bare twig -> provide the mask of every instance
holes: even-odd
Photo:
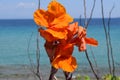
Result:
[[[93,6],[90,14],[90,18],[88,20],[86,25],[85,26],[86,30],[87,29],[90,22],[91,21],[94,10],[96,2],[96,0],[94,0]]]
[[[28,47],[27,52],[28,50],[28,57],[30,62],[31,68],[31,72],[32,70],[33,74],[37,76],[39,80],[42,80],[40,70],[40,55],[39,42],[39,32],[37,32],[38,34],[37,35],[36,42],[37,46],[36,51],[36,63],[37,61],[36,67],[36,71],[34,68],[35,64],[32,63],[32,60],[29,53],[29,49],[30,43],[33,33],[32,33],[28,43]],[[38,10],[40,7],[40,0],[38,0]],[[38,25],[37,27],[39,28]]]
[[[40,0],[38,0],[38,9],[40,9]]]
[[[94,69],[92,63],[89,58],[87,50],[85,50],[86,57],[89,63],[93,73],[94,73],[94,77],[95,76],[97,80],[99,80],[99,78]]]
[[[37,70],[36,75],[38,76],[39,80],[43,80],[41,79],[40,68],[40,55],[39,42],[39,32],[38,32],[36,41],[37,43],[36,58],[37,64],[37,69],[36,67]]]
[[[79,21],[80,25],[82,25],[81,18],[81,14],[80,17]]]
[[[33,31],[28,42],[28,49],[27,47],[28,56],[30,63],[30,67],[31,65],[30,69],[34,75],[36,75],[39,79],[40,80],[41,80],[39,66],[40,68],[39,62],[40,58],[40,54],[39,51],[40,53],[39,48],[38,45],[39,47],[38,38],[37,39],[37,46],[36,57],[37,65],[37,69],[36,67],[37,73],[35,70],[35,66],[34,68],[35,65],[32,60],[30,54],[29,50],[30,46],[30,42],[32,38],[33,34]]]
[[[95,63],[96,69],[98,67],[97,64],[97,62],[95,58],[94,53],[91,47],[90,48],[92,55],[93,59]]]
[[[102,16],[102,20],[105,33],[106,40],[107,52],[108,62],[110,75],[112,72],[111,67],[110,54],[109,43],[109,39],[106,27],[105,22],[104,15],[104,11],[103,0],[101,0],[101,6]]]
[[[90,21],[91,21],[93,13],[95,6],[96,0],[94,0],[94,2],[91,12],[89,20],[87,22],[86,9],[86,0],[84,0],[84,12],[85,20],[84,25],[87,30],[87,26],[88,27]],[[99,78],[94,69],[91,61],[89,58],[87,50],[85,50],[86,57],[89,63],[93,73],[97,80],[99,80]]]
[[[31,58],[29,50],[30,46],[30,43],[33,35],[33,31],[28,42],[27,52],[28,54],[28,58],[30,62],[30,67],[31,65],[30,70],[34,73],[35,73],[34,68],[34,64]]]
[[[34,62],[33,64],[32,60],[30,56],[30,51],[29,53],[30,49],[29,51],[30,46],[30,42],[32,38],[33,34],[33,31],[28,42],[27,52],[28,54],[28,58],[30,62],[30,67],[31,65],[30,70],[33,72],[31,73],[35,73],[34,66]]]
[[[85,16],[84,26],[87,25],[87,19],[86,8],[86,0],[84,0],[84,18]]]
[[[39,32],[37,32],[37,36],[36,41],[37,45],[36,54],[36,63],[37,61],[36,70],[37,70],[35,75],[40,79],[38,80],[42,80],[40,70],[40,55],[39,42]],[[40,0],[38,0],[38,9],[40,9]],[[37,25],[38,29],[40,28],[38,27]]]
[[[113,70],[112,71],[114,77],[115,75],[115,64],[114,59],[112,46],[110,33],[110,27],[111,15],[114,8],[114,4],[110,12],[109,13],[108,26],[108,31],[109,43],[111,55],[112,62]]]

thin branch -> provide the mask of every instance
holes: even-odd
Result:
[[[30,46],[30,43],[33,35],[33,31],[28,42],[27,52],[28,54],[28,58],[30,62],[30,67],[31,65],[30,70],[34,73],[35,73],[34,66],[34,65],[31,58],[29,50]]]
[[[37,42],[36,40],[37,44],[36,56],[37,66],[37,70],[36,75],[38,76],[39,80],[43,80],[41,79],[40,68],[40,55],[39,42],[39,32],[38,32],[37,36],[37,40],[36,38]]]
[[[38,9],[40,9],[40,0],[38,0]]]
[[[87,23],[87,19],[86,8],[86,0],[84,0],[84,16],[85,18],[84,25],[88,24]]]
[[[94,2],[91,12],[90,16],[89,21],[87,21],[87,17],[86,14],[87,16],[86,11],[86,0],[84,0],[84,12],[85,20],[84,25],[87,30],[87,26],[88,27],[90,20],[91,22],[91,20],[95,6],[96,0],[94,0]],[[87,50],[85,50],[86,57],[89,63],[93,73],[97,80],[99,80],[99,78],[94,69],[92,63],[89,58]]]
[[[108,25],[108,32],[110,35],[110,28],[111,16],[112,12],[115,7],[113,4],[113,7],[112,7],[110,12],[109,13]]]
[[[113,55],[113,51],[112,46],[110,33],[110,27],[111,15],[114,8],[114,4],[110,12],[109,13],[108,26],[108,31],[109,43],[111,54],[112,64],[113,68],[112,73],[113,71],[113,76],[115,76],[115,64]]]
[[[87,29],[90,22],[91,21],[94,10],[96,2],[96,0],[94,0],[93,6],[90,14],[90,17],[86,25],[85,26],[86,30]]]
[[[90,48],[92,55],[95,65],[96,69],[96,72],[99,76],[99,72],[97,62],[93,51],[91,45]]]
[[[37,44],[36,57],[37,65],[37,69],[36,67],[37,73],[34,68],[35,65],[32,60],[30,54],[29,50],[30,46],[30,42],[32,38],[33,34],[33,31],[28,42],[28,49],[27,47],[28,56],[30,63],[30,67],[31,65],[30,69],[34,75],[35,75],[40,79],[38,80],[42,80],[41,77],[40,72],[40,68],[39,70],[40,66],[40,62],[39,59],[40,61],[40,57],[39,44],[39,40],[37,35]]]
[[[95,59],[94,53],[90,45],[90,49],[92,54],[93,59],[95,63],[96,69],[98,67],[97,64],[96,57]]]
[[[36,58],[37,64],[36,69],[37,71],[35,75],[40,79],[38,80],[42,80],[40,70],[40,54],[39,41],[39,32],[37,32],[37,36],[36,41],[37,45],[36,54]],[[40,0],[38,0],[38,9],[40,9]],[[38,27],[37,25],[38,29],[40,28]]]
[[[104,11],[103,0],[101,0],[101,6],[102,16],[102,20],[105,33],[106,41],[107,50],[108,62],[110,75],[112,73],[111,66],[110,55],[110,53],[109,50],[110,52],[109,47],[109,39],[106,27],[105,22],[104,15]]]
[[[89,63],[93,73],[94,73],[94,77],[95,76],[97,80],[100,80],[93,67],[92,63],[89,58],[87,50],[85,50],[86,57]]]
[[[80,25],[82,25],[81,18],[81,14],[80,17],[79,21]]]

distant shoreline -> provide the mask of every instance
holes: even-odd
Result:
[[[31,71],[30,72],[30,67],[26,65],[14,65],[6,66],[8,65],[4,66],[0,66],[0,80],[7,80],[5,79],[12,80],[34,80],[35,78],[35,77]],[[78,75],[87,75],[94,79],[95,78],[90,68],[89,69],[87,68],[79,69],[79,68],[74,72],[73,77],[74,77]],[[46,67],[46,68],[43,66],[40,67],[41,71],[41,74],[43,78],[43,80],[48,80],[49,75],[50,71],[50,66]],[[99,75],[103,75],[108,73],[108,68],[98,68],[99,70]],[[60,80],[63,80],[64,76],[61,70],[59,70],[56,75]],[[120,67],[116,68],[116,71],[117,75],[120,75],[120,68],[118,68]]]

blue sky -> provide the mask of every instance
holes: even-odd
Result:
[[[33,13],[37,8],[38,4],[38,0],[0,0],[0,19],[26,19],[33,18]],[[81,15],[83,17],[84,17],[83,0],[58,0],[59,2],[65,6],[67,11],[72,17],[77,18]],[[108,17],[108,14],[113,5],[114,3],[115,5],[115,6],[114,10],[112,14],[112,17],[120,17],[120,0],[103,0],[104,2],[105,17]],[[95,10],[93,16],[95,18],[99,18],[101,17],[100,0],[95,0],[97,1],[96,4]],[[86,0],[87,4],[87,17],[89,17],[90,12],[93,2],[93,0]],[[48,3],[52,0],[41,0],[41,8],[47,9],[47,7]]]

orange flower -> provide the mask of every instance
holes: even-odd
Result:
[[[77,21],[76,23],[70,24],[67,29],[66,31],[66,28],[64,32],[64,29],[61,33],[61,30],[57,30],[55,29],[54,31],[54,28],[51,28],[44,30],[41,29],[39,30],[42,37],[44,37],[47,42],[45,47],[51,62],[52,66],[56,68],[57,69],[61,69],[68,72],[72,72],[77,68],[77,64],[76,60],[72,55],[74,49],[74,45],[77,45],[79,50],[79,51],[83,51],[86,50],[86,44],[92,45],[93,46],[97,46],[98,44],[98,43],[95,39],[91,38],[87,38],[86,35],[86,31],[83,27],[79,26],[78,25]],[[58,42],[54,48],[54,43],[55,41],[59,41]]]
[[[73,18],[68,14],[67,14],[65,9],[64,6],[63,6],[59,3],[56,1],[52,1],[50,4],[49,2],[48,9],[47,11],[39,9],[35,11],[34,16],[34,21],[35,21],[37,25],[42,26],[48,28],[53,27],[59,29],[63,29],[67,27],[69,23],[73,21]]]
[[[93,46],[97,46],[98,44],[97,40],[96,40],[93,38],[87,38],[86,35],[86,28],[85,30],[82,26],[78,26],[78,22],[76,22],[72,24],[69,23],[73,21],[73,18],[68,14],[67,14],[65,9],[64,6],[59,3],[55,0],[51,2],[50,2],[48,6],[48,9],[46,10],[39,9],[35,11],[34,15],[34,19],[35,23],[39,26],[44,27],[44,29],[39,29],[40,35],[46,40],[45,47],[47,53],[51,63],[51,65],[57,69],[63,69],[65,71],[69,72],[73,72],[77,67],[76,59],[72,56],[73,51],[74,49],[74,45],[77,45],[79,49],[79,51],[83,51],[86,50],[86,44],[88,44]]]

